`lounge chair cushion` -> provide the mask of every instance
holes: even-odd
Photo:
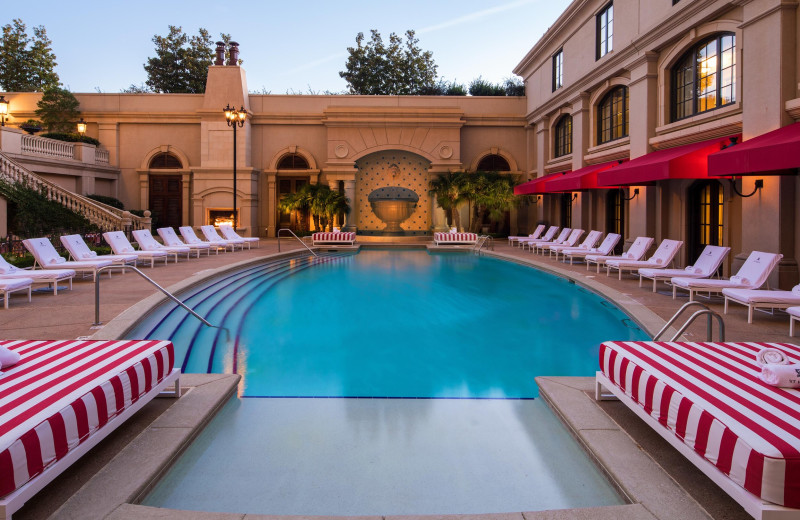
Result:
[[[788,291],[727,288],[722,290],[722,294],[737,301],[749,304],[768,304],[773,303],[779,305],[800,305],[800,292],[792,290]]]
[[[781,349],[794,363],[800,362],[800,347],[791,344],[755,343],[604,342],[600,348],[600,366],[605,375],[665,428],[735,482],[760,498],[777,504],[796,508],[800,507],[800,412],[800,390],[769,386],[758,378],[762,368],[756,363],[756,352],[765,347]]]
[[[0,387],[0,497],[9,494],[41,473],[102,428],[109,421],[170,374],[174,363],[173,345],[168,341],[142,340],[103,341],[57,340],[40,341],[4,340],[0,344],[22,355],[22,360],[2,375]]]
[[[11,278],[6,278],[0,279],[0,290],[7,291],[13,291],[24,288],[30,285],[34,281],[28,277],[13,277]]]

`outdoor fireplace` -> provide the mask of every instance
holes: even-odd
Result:
[[[208,211],[207,224],[218,227],[222,224],[228,224],[236,228],[233,210],[230,208],[218,208],[216,209],[209,209]]]

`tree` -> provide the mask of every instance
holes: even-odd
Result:
[[[519,199],[515,197],[513,190],[516,183],[514,178],[497,172],[485,172],[480,171],[464,176],[463,189],[466,197],[473,205],[473,217],[469,231],[478,232],[485,218],[498,222],[502,219],[505,213],[519,203]]]
[[[388,46],[384,45],[381,35],[377,30],[371,30],[371,40],[364,45],[364,34],[359,32],[356,38],[357,47],[349,47],[345,71],[340,71],[339,75],[347,81],[349,94],[378,95],[417,95],[425,90],[436,87],[437,67],[430,51],[423,51],[419,48],[417,39],[413,30],[408,30],[405,34],[406,38],[405,42],[395,33],[390,34]]]
[[[71,133],[75,132],[75,125],[80,114],[78,110],[79,102],[69,90],[57,86],[53,86],[46,89],[43,94],[37,105],[38,107],[35,113],[40,119],[48,132],[64,132]]]
[[[525,96],[525,87],[524,83],[521,78],[517,76],[513,76],[505,79],[503,86],[505,90],[505,96]]]
[[[473,96],[506,96],[506,89],[501,85],[494,84],[485,80],[480,76],[469,83],[469,94]]]
[[[435,196],[437,205],[443,209],[447,215],[449,220],[448,225],[461,229],[460,215],[458,211],[458,206],[466,200],[466,194],[464,190],[465,176],[464,172],[449,172],[429,181],[429,194]]]
[[[52,51],[51,42],[47,37],[45,28],[41,26],[34,27],[32,39],[27,35],[26,26],[20,19],[14,19],[12,23],[2,27],[2,38],[0,42],[0,90],[11,92],[39,92],[51,87],[59,86],[59,78],[55,71],[56,58]]]
[[[207,30],[200,28],[198,35],[190,37],[185,34],[181,27],[170,25],[168,36],[155,35],[152,40],[155,44],[156,57],[150,57],[144,67],[148,77],[145,83],[153,92],[164,93],[204,93],[205,85],[208,68],[213,62],[214,53],[210,36]]]

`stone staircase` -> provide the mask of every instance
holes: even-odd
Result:
[[[49,200],[56,202],[68,209],[82,215],[103,231],[109,231],[133,229],[150,229],[151,219],[147,217],[141,217],[72,192],[44,179],[23,167],[0,151],[0,179],[13,184],[17,183],[40,192]]]

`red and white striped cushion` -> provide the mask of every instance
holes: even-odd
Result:
[[[312,240],[315,242],[351,242],[355,240],[355,232],[320,232],[312,234]]]
[[[457,233],[442,232],[438,233],[434,233],[434,240],[438,242],[462,242],[464,243],[477,241],[478,236],[474,233]]]
[[[762,499],[789,507],[800,508],[800,390],[771,387],[757,378],[761,371],[755,360],[756,352],[765,347],[781,349],[795,363],[800,362],[800,347],[790,344],[756,343],[604,342],[600,349],[600,365],[603,373],[655,419],[735,482]]]
[[[63,340],[35,341],[15,341],[0,341],[1,345],[21,354],[21,361],[5,371],[0,379],[0,496],[4,496],[23,485],[74,449],[149,390],[171,372],[174,364],[173,344],[167,341],[139,340],[105,341]]]

